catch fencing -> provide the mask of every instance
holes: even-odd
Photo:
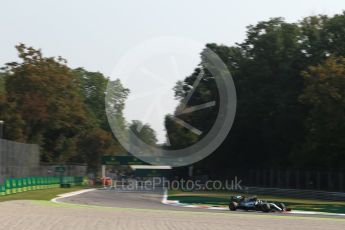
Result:
[[[39,164],[40,154],[38,146],[33,144],[27,144],[11,141],[0,139],[0,184],[6,178],[13,177],[11,178],[30,176],[30,174],[35,175],[39,168]]]
[[[248,169],[244,170],[237,170],[229,169],[225,174],[227,178],[234,178],[235,176],[241,180],[243,185],[250,187],[273,188],[287,189],[308,190],[320,191],[337,192],[345,192],[345,170],[337,170],[330,171],[323,170],[291,170],[293,169],[285,170],[270,169],[252,170]]]
[[[314,199],[321,200],[340,201],[344,202],[345,200],[345,193],[341,192],[335,192],[319,191],[315,190],[299,189],[289,189],[273,188],[251,187],[244,187],[243,190],[237,190],[237,192],[242,193],[253,195],[264,195],[285,197],[292,198],[299,198]]]
[[[87,166],[83,164],[64,164],[65,172],[56,172],[55,168],[61,164],[55,163],[40,163],[40,155],[39,146],[35,144],[29,144],[0,139],[0,184],[4,183],[5,180],[9,178],[24,178],[38,176],[45,176],[49,177],[58,176],[85,176],[87,173]]]

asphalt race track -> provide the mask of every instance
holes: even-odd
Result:
[[[167,205],[162,203],[162,199],[164,192],[163,190],[145,191],[139,191],[109,190],[105,190],[101,189],[66,198],[59,199],[60,202],[66,203],[70,203],[86,205],[101,206],[109,207],[128,208],[137,208],[144,209],[163,210],[184,211],[203,212],[215,212],[222,213],[233,214],[234,212],[219,210],[213,210],[178,207]],[[291,216],[291,214],[269,213],[269,214],[258,212],[253,212],[235,211],[238,213],[242,213],[254,215],[285,216]],[[345,217],[334,216],[312,215],[319,218],[336,218],[345,219]],[[298,214],[293,214],[293,216],[310,217],[310,215]]]
[[[108,207],[129,208],[149,209],[158,210],[167,210],[182,211],[186,211],[186,209],[180,207],[176,207],[162,204],[163,190],[147,191],[137,191],[109,190],[94,190],[96,191],[89,192],[74,196],[66,198],[59,199],[60,202],[69,203],[88,205],[104,206]],[[200,209],[193,209],[193,211],[207,211]]]
[[[127,230],[148,229],[158,230],[173,229],[203,229],[221,230],[228,229],[242,229],[246,230],[253,229],[263,229],[267,230],[280,229],[292,229],[321,230],[345,229],[345,218],[326,217],[316,216],[299,216],[255,213],[251,212],[237,212],[184,208],[161,204],[162,195],[162,191],[148,192],[132,192],[101,190],[95,190],[89,192],[65,198],[58,199],[59,203],[36,201],[18,201],[4,202],[0,203],[0,220],[1,222],[0,229],[28,230],[39,229],[49,230],[62,229],[84,230],[105,229],[129,229]]]

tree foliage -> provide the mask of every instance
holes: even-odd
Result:
[[[68,155],[72,152],[76,153],[76,138],[83,129],[87,129],[89,124],[86,112],[81,99],[77,80],[67,66],[65,61],[61,58],[56,59],[43,57],[41,51],[21,44],[16,47],[22,62],[18,63],[15,62],[7,64],[6,89],[6,98],[9,104],[15,105],[15,112],[24,122],[22,133],[26,141],[32,143],[39,143],[43,148],[43,159],[48,161],[68,158]]]
[[[5,74],[4,74],[0,72],[0,96],[4,95],[5,93]]]
[[[128,125],[130,130],[138,137],[147,144],[153,146],[157,143],[157,140],[155,132],[150,126],[149,124],[144,124],[140,121],[138,120],[134,120]]]
[[[228,137],[215,153],[198,164],[200,168],[206,171],[222,174],[231,167],[245,165],[251,168],[290,168],[295,167],[331,169],[335,165],[339,168],[344,168],[345,161],[344,157],[345,151],[342,141],[345,132],[344,123],[345,112],[342,99],[345,88],[343,84],[344,71],[343,58],[345,54],[345,13],[329,17],[324,15],[308,17],[297,23],[287,23],[281,18],[274,18],[248,27],[245,41],[230,47],[224,45],[208,44],[207,48],[212,49],[223,61],[231,72],[237,90],[237,111],[235,121]],[[201,69],[205,73],[195,95],[191,99],[191,105],[198,104],[200,99],[218,98],[213,78],[203,67],[203,53],[201,53],[201,62],[192,74],[183,81],[177,83],[174,89],[177,97],[181,101],[193,87],[191,87]],[[173,148],[179,148],[191,145],[198,139],[184,128],[166,118],[166,128]],[[203,126],[208,120],[214,120],[217,115],[216,111],[204,111],[200,114],[187,114],[182,119],[196,127],[208,128]]]
[[[123,150],[113,137],[107,124],[104,101],[106,88],[109,79],[99,72],[90,72],[82,68],[73,70],[68,67],[66,61],[61,58],[44,57],[40,50],[20,44],[17,48],[21,62],[14,62],[6,64],[4,76],[5,93],[0,96],[1,119],[5,121],[5,138],[19,141],[39,144],[42,151],[42,160],[50,162],[72,162],[87,163],[94,170],[100,162],[100,157],[105,154],[114,154]],[[117,109],[122,112],[124,101],[128,94],[128,90],[121,86],[121,82],[117,79],[116,97],[112,98],[118,105]]]
[[[345,58],[328,58],[325,62],[318,65],[310,67],[303,75],[305,79],[306,86],[300,97],[300,101],[309,107],[308,116],[306,120],[306,141],[303,147],[303,151],[298,152],[299,161],[302,166],[324,168],[330,165],[335,168],[342,168],[345,161],[345,99]]]

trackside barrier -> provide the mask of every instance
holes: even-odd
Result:
[[[314,190],[296,189],[290,189],[272,188],[250,187],[243,187],[244,190],[237,190],[237,192],[259,195],[272,195],[284,197],[296,198],[317,199],[321,200],[340,201],[345,201],[345,193],[341,192],[331,192]]]
[[[4,184],[0,184],[0,196],[2,196],[14,194],[24,192],[44,189],[57,188],[62,184],[69,184],[72,186],[85,184],[85,178],[83,177],[64,176],[62,177],[36,177],[14,178],[10,178],[5,180]]]

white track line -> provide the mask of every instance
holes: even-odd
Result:
[[[327,215],[325,216],[330,215],[341,216],[345,217],[345,214],[340,213],[336,213],[320,212],[306,211],[294,210],[288,213],[295,214],[299,214],[314,215]]]
[[[74,196],[89,192],[97,190],[95,189],[84,189],[82,190],[81,190],[73,192],[63,194],[57,195],[59,196],[51,200],[52,202],[57,203],[63,203],[59,201],[58,200],[60,199]]]

